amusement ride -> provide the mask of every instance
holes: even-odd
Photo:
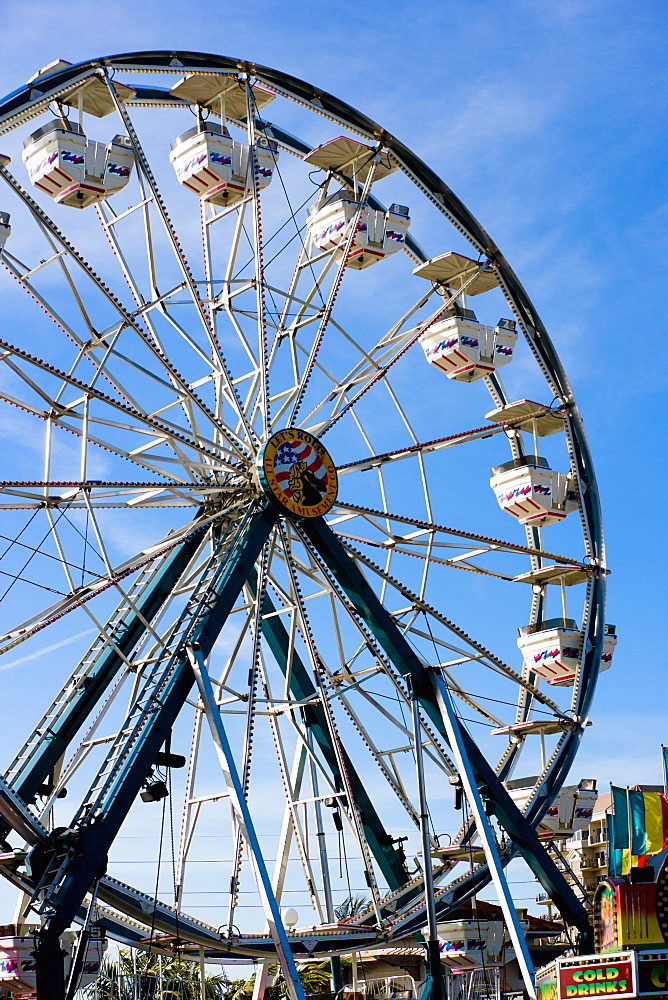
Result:
[[[404,144],[369,118],[322,90],[277,70],[221,56],[182,52],[141,52],[48,66],[0,103],[0,241],[6,318],[0,351],[0,395],[8,405],[0,501],[3,511],[1,664],[22,660],[23,696],[6,718],[0,801],[3,842],[0,871],[22,893],[16,936],[31,926],[39,998],[73,997],[95,937],[212,962],[280,961],[292,998],[302,996],[293,961],[386,947],[412,934],[426,942],[432,973],[439,963],[436,925],[492,881],[527,979],[531,971],[504,870],[522,856],[587,947],[589,918],[541,842],[585,730],[599,671],[609,667],[616,636],[604,620],[605,560],[596,480],[578,409],[560,360],[530,299],[494,242],[449,187]],[[151,838],[149,874],[134,885],[126,859],[134,839]],[[364,901],[340,919],[335,910],[358,893]]]

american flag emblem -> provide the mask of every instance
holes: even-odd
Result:
[[[274,462],[274,473],[281,490],[299,506],[315,506],[320,503],[327,492],[327,470],[316,450],[307,442],[295,439],[283,442],[276,451]]]
[[[303,518],[321,517],[330,510],[336,499],[338,482],[336,469],[331,458],[317,438],[307,431],[295,428],[288,428],[277,432],[267,441],[261,451],[258,462],[258,472],[260,484],[268,496],[291,514]]]

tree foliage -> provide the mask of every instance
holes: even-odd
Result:
[[[137,951],[133,959],[132,951],[120,951],[118,958],[105,959],[97,982],[87,987],[83,995],[89,1000],[200,1000],[200,973],[198,964],[179,957],[159,957],[155,954]],[[251,1000],[255,983],[255,973],[248,979],[229,980],[224,973],[206,976],[206,1000]],[[297,968],[302,987],[306,996],[316,996],[330,993],[331,987],[329,962],[300,964]],[[278,965],[274,964],[269,967],[269,980],[265,989],[264,1000],[284,1000],[288,995],[287,986]]]
[[[130,951],[120,951],[118,958],[105,960],[96,982],[87,988],[84,995],[91,1000],[157,1000],[160,996],[166,1000],[201,1000],[199,964],[177,957],[160,957],[154,953],[137,952],[134,958]],[[225,973],[205,976],[205,1000],[228,1000],[230,983]]]
[[[306,963],[297,965],[297,970],[302,987],[306,996],[315,996],[331,993],[330,969],[329,962],[320,963]],[[265,988],[264,1000],[284,1000],[288,995],[287,985],[277,963],[269,966],[269,980]],[[240,980],[229,985],[236,988],[228,993],[226,1000],[251,1000],[255,983],[256,973],[247,980]]]

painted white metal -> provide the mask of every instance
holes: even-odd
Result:
[[[386,212],[362,206],[348,192],[342,191],[332,196],[321,208],[317,208],[307,217],[307,229],[315,245],[321,251],[335,251],[337,256],[344,254],[346,243],[350,234],[350,226],[354,227],[353,239],[345,256],[345,266],[358,270],[368,267],[402,248],[410,223],[407,207],[395,204]]]
[[[8,212],[0,212],[0,252],[3,250],[11,234],[10,215]]]
[[[501,509],[517,518],[521,524],[543,526],[559,522],[577,507],[572,478],[568,475],[551,470],[544,459],[531,456],[513,464],[511,468],[500,466],[493,470],[490,483]]]
[[[434,688],[442,718],[448,734],[448,741],[457,765],[459,776],[475,822],[477,833],[484,850],[486,859],[514,948],[527,993],[532,999],[536,997],[534,969],[503,867],[501,863],[494,838],[462,739],[459,722],[456,716],[449,691],[442,679],[433,672]]]
[[[581,658],[582,634],[573,619],[560,618],[519,629],[518,646],[521,650],[526,668],[544,679],[551,685],[571,686],[574,682]],[[598,672],[609,669],[617,641],[613,625],[605,625],[603,649]]]
[[[552,839],[568,839],[576,832],[589,824],[598,795],[595,781],[586,778],[576,785],[564,786],[542,819],[537,829],[539,836]],[[533,790],[533,785],[528,778],[526,787],[513,787],[517,781],[510,781],[509,794],[522,813]]]
[[[471,310],[464,310],[465,315],[455,315],[428,328],[420,339],[427,361],[444,372],[448,377],[459,381],[470,382],[487,376],[511,362],[517,335],[514,320],[500,319],[496,327],[487,326],[478,322]]]
[[[247,805],[232,752],[215,699],[211,682],[201,653],[188,645],[187,651],[195,676],[209,726],[237,822],[249,847],[258,890],[262,900],[265,915],[283,973],[290,1000],[305,1000],[287,935],[255,832],[250,812]]]
[[[377,329],[346,330],[334,302],[346,262],[345,242],[320,252],[301,232],[310,183],[299,154],[282,177],[292,200],[288,209],[278,182],[267,192],[264,240],[258,233],[259,203],[247,192],[222,209],[201,197],[206,261],[188,260],[182,246],[199,248],[199,234],[171,226],[165,206],[175,191],[160,191],[147,161],[156,154],[147,128],[145,152],[127,123],[136,111],[128,94],[97,76],[63,96],[83,113],[95,88],[132,138],[136,170],[132,177],[133,205],[114,213],[114,201],[99,201],[97,210],[116,259],[118,303],[79,252],[67,246],[47,216],[23,198],[46,242],[43,261],[35,250],[25,265],[10,256],[11,242],[3,256],[14,277],[76,345],[73,357],[56,372],[46,362],[0,353],[10,376],[22,379],[18,403],[33,417],[46,419],[43,484],[6,486],[4,502],[36,511],[48,529],[68,595],[32,621],[26,635],[13,632],[9,646],[79,606],[90,613],[89,598],[105,593],[100,580],[122,587],[109,564],[81,590],[77,555],[59,514],[88,513],[92,536],[103,554],[108,544],[101,507],[124,506],[127,513],[146,506],[216,507],[236,493],[243,503],[254,490],[247,471],[263,433],[263,417],[285,423],[299,394],[309,389],[307,427],[317,418],[323,433],[346,407],[350,415],[351,471],[373,470],[367,478],[350,475],[345,484],[351,495],[359,479],[373,480],[380,510],[368,515],[341,507],[332,520],[353,548],[380,553],[380,569],[364,562],[384,600],[401,595],[393,610],[412,642],[432,642],[442,655],[452,693],[490,724],[500,723],[456,675],[459,664],[503,676],[516,693],[556,712],[552,699],[470,638],[426,607],[430,583],[442,565],[511,580],[489,568],[500,551],[506,564],[514,551],[534,563],[544,554],[537,532],[523,548],[493,540],[468,539],[436,523],[439,495],[429,496],[427,453],[487,436],[489,431],[464,432],[456,442],[421,445],[411,426],[414,399],[396,395],[386,371],[418,335],[420,311],[434,294],[442,311],[451,290],[473,296],[497,285],[496,271],[484,261],[449,253],[419,266],[414,273],[435,283],[416,299],[408,295],[397,321]],[[377,652],[364,634],[351,641],[346,611],[298,545],[274,552],[266,580],[280,598],[274,613],[289,621],[289,662],[302,637],[295,623],[308,601],[327,608],[333,636],[321,674],[332,693],[333,716],[341,714],[375,771],[374,801],[397,800],[410,826],[416,817],[416,792],[405,773],[412,738],[401,718],[407,699],[399,681],[385,704],[375,693],[375,682],[395,683],[386,667],[357,668],[357,657]],[[207,107],[212,141],[226,138],[211,120],[246,116],[250,150],[255,126],[248,115],[248,89],[256,106],[264,99],[250,79],[207,71],[187,77],[172,94]],[[318,182],[315,165],[350,173],[361,205],[360,187],[385,175],[400,162],[348,137],[319,147],[323,160],[305,158]],[[327,789],[328,778],[317,750],[309,749],[299,711],[303,703],[291,697],[288,676],[252,706],[256,718],[270,714],[277,731],[287,732]],[[227,713],[246,713],[244,636],[258,628],[241,603],[230,617],[236,629],[216,697]],[[158,628],[152,625],[136,660],[139,673],[164,645],[174,607],[197,580],[198,562],[172,599]],[[143,482],[86,481],[100,452],[116,467],[134,469],[130,479],[160,477],[161,488]],[[358,252],[386,239],[387,211],[370,208],[367,230],[347,233]],[[76,481],[58,485],[60,439],[76,435]],[[446,775],[455,771],[446,748],[423,730],[424,758]],[[526,410],[503,413],[503,391],[487,383],[502,424],[489,430],[504,433],[506,416],[518,430],[529,430]],[[183,865],[195,836],[202,800],[189,784]],[[301,795],[293,782],[285,811],[309,812],[301,843],[322,797]],[[424,519],[401,529],[404,494],[395,487],[403,468],[412,483],[413,512]],[[401,453],[380,450],[376,411],[392,421]],[[420,566],[412,591],[403,588],[402,563]],[[397,254],[385,274],[418,257],[405,244]],[[94,743],[89,732],[85,746],[64,774],[71,777]],[[285,579],[287,561],[306,590],[301,596]],[[363,275],[345,274],[345,296],[368,279]],[[303,170],[302,194],[294,199],[290,171]],[[455,390],[418,360],[418,364],[444,393]],[[62,309],[62,296],[48,290],[60,282],[76,306]],[[284,874],[287,850],[296,840],[287,834],[280,844]],[[315,206],[317,215],[331,196],[324,184]],[[278,275],[261,264],[280,252]],[[317,919],[322,922],[326,893],[319,885]],[[544,424],[560,430],[565,420],[544,415]],[[441,631],[430,639],[423,615]],[[370,420],[364,406],[372,398],[377,409]],[[344,368],[337,362],[337,351],[351,355]],[[95,295],[103,299],[103,310],[89,306]],[[103,257],[100,274],[107,276],[112,266]],[[139,556],[126,568],[141,571]],[[123,696],[133,680],[124,676]],[[367,266],[356,256],[352,269]],[[388,430],[383,449],[393,447]]]
[[[258,187],[265,188],[271,182],[278,154],[276,143],[260,135],[256,136],[251,165],[249,145],[233,140],[225,127],[210,121],[179,136],[172,144],[170,159],[179,182],[203,200],[214,205],[229,206],[253,194],[253,170]]]

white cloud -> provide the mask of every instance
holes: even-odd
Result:
[[[40,658],[61,648],[72,644],[82,638],[93,633],[94,629],[87,629],[36,651],[4,664],[0,663],[0,670],[8,670],[26,663]]]

